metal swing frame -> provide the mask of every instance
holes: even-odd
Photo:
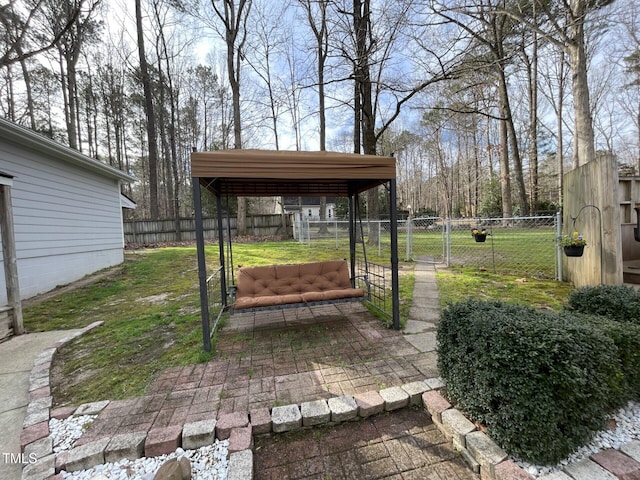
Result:
[[[229,196],[272,196],[277,195],[312,196],[341,196],[349,198],[350,279],[354,285],[356,277],[356,260],[357,228],[359,220],[366,276],[368,276],[368,264],[359,209],[358,194],[379,185],[384,185],[389,195],[391,234],[391,255],[392,325],[395,330],[400,328],[398,256],[395,161],[392,157],[326,152],[302,152],[246,150],[228,150],[212,152],[193,152],[191,156],[196,235],[203,341],[205,351],[211,351],[211,337],[216,328],[211,329],[202,211],[201,186],[213,193],[216,198],[219,259],[220,288],[222,308],[215,323],[219,320],[222,311],[230,308],[229,285],[234,283],[233,260],[228,203]],[[223,195],[227,198],[227,223],[223,223]],[[365,282],[369,291],[368,278]],[[225,245],[225,231],[228,241]]]

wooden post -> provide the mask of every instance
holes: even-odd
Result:
[[[11,194],[11,180],[0,182],[0,230],[2,241],[3,256],[8,305],[12,310],[12,323],[14,335],[19,335],[24,333],[17,263]],[[6,180],[6,176],[1,179]]]

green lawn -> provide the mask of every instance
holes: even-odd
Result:
[[[569,293],[573,288],[570,284],[551,280],[511,275],[496,274],[484,271],[479,271],[475,268],[451,267],[452,268],[437,271],[437,282],[442,306],[471,298],[510,302],[529,305],[538,308],[558,310],[565,304]]]
[[[196,252],[194,246],[140,251],[127,254],[124,264],[96,282],[24,308],[25,325],[28,331],[79,328],[100,320],[105,322],[105,326],[79,338],[63,348],[56,357],[54,376],[62,381],[54,382],[55,404],[77,404],[103,399],[120,399],[143,394],[157,372],[170,367],[208,361],[215,353],[215,337],[213,354],[203,353],[200,320]],[[540,281],[519,283],[513,278],[466,270],[450,270],[437,273],[443,303],[475,295],[509,300],[556,308],[563,303],[570,287],[556,282]],[[322,247],[316,249],[292,241],[234,244],[234,265],[265,265],[277,263],[298,263],[348,257],[348,248]],[[405,319],[411,304],[414,278],[412,264],[401,264],[401,316]],[[217,265],[217,246],[207,246],[207,259],[211,268]],[[388,259],[377,257],[375,250],[368,255],[370,261],[388,264]]]
[[[474,241],[469,229],[458,226],[450,233],[450,256],[452,265],[472,266],[494,272],[529,276],[539,278],[555,278],[556,242],[556,234],[554,226],[518,227],[504,227],[500,225],[494,225],[489,228],[490,236],[482,243]],[[428,257],[440,262],[444,261],[447,252],[445,235],[439,226],[437,229],[415,228],[412,233],[412,242],[410,248],[412,258]],[[367,246],[367,255],[372,256],[380,254],[385,260],[389,258],[390,246],[390,233],[382,231],[380,246]],[[407,234],[401,230],[398,236],[398,247],[399,257],[402,261],[407,258]],[[328,248],[335,248],[336,242],[335,238],[312,239],[312,246]],[[343,248],[347,248],[349,238],[342,234],[337,243]]]
[[[116,399],[143,394],[156,373],[164,368],[207,361],[212,355],[203,353],[196,254],[194,246],[140,251],[127,253],[125,263],[109,275],[91,284],[24,308],[25,327],[31,332],[59,329],[81,328],[96,321],[104,321],[105,325],[80,338],[63,349],[58,357],[57,365],[68,382],[54,393],[57,402],[75,404],[107,398]],[[348,249],[311,248],[294,242],[239,243],[234,246],[234,265],[265,265],[281,263],[297,263],[344,258],[348,256]],[[412,289],[412,275],[403,275],[404,283],[402,293],[409,296],[405,304],[409,306]],[[218,246],[207,246],[207,261],[213,269],[218,257]]]

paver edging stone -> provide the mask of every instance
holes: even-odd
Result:
[[[33,422],[37,419],[47,424],[47,437],[49,433],[48,425],[52,415],[52,400],[50,388],[50,371],[53,359],[59,348],[82,335],[104,324],[103,320],[91,324],[55,343],[53,347],[45,349],[34,360],[29,379],[29,400],[21,437],[28,441],[24,443],[21,440],[21,449],[23,453],[28,451],[37,453],[39,462],[48,459],[53,459],[53,473],[49,467],[45,470],[24,467],[21,478],[32,480],[42,480],[54,474],[58,456],[53,453],[53,444],[41,441],[43,437],[34,438],[28,434],[39,424]],[[34,395],[38,392],[43,394]]]
[[[526,479],[533,478],[527,472],[516,464],[508,460],[506,452],[502,451],[486,434],[477,430],[469,420],[465,422],[459,421],[463,415],[457,410],[436,390],[431,390],[423,393],[422,398],[424,408],[431,416],[433,422],[445,437],[452,441],[470,467],[484,479],[497,480],[505,480],[503,474],[508,472],[509,475],[513,475],[513,479]],[[501,465],[506,462],[510,463]]]

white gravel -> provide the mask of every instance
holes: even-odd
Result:
[[[611,430],[606,430],[598,432],[592,439],[590,443],[580,448],[568,457],[557,464],[552,466],[534,465],[512,457],[513,460],[535,478],[537,478],[546,474],[561,471],[565,466],[569,465],[600,451],[611,448],[618,449],[623,445],[631,441],[640,439],[640,403],[636,402],[629,402],[626,407],[622,408],[612,417],[615,420],[617,427]]]
[[[154,457],[144,457],[133,461],[125,459],[115,463],[105,463],[86,470],[73,472],[62,471],[63,478],[71,480],[152,480],[156,472],[167,459],[187,457],[191,463],[193,480],[226,480],[228,475],[228,440],[221,441],[215,440],[214,444],[194,450],[184,450],[180,448],[171,454]],[[85,415],[83,416],[72,416],[64,420],[51,419],[49,425],[55,453],[70,449],[73,444],[82,434],[94,419],[96,415]]]
[[[62,451],[70,450],[73,444],[91,424],[98,415],[80,415],[69,417],[63,420],[52,418],[49,422],[50,436],[53,441],[53,452],[58,453]]]

